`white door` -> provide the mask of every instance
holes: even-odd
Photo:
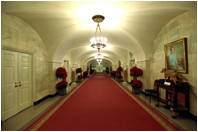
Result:
[[[2,52],[1,63],[1,100],[1,115],[2,120],[4,120],[10,117],[18,112],[18,104],[17,100],[18,96],[17,92],[18,88],[17,74],[17,53],[15,52],[8,51],[4,51]]]
[[[19,84],[18,91],[19,99],[18,97],[19,101],[19,111],[20,111],[30,106],[31,104],[31,56],[27,54],[21,53],[19,53],[19,71],[18,80]]]
[[[26,54],[22,54],[17,52],[2,50],[1,63],[1,120],[3,121],[16,114],[21,110],[30,106],[31,104],[31,98],[30,94],[31,86],[31,57],[30,55]],[[28,56],[29,56],[28,63],[29,66],[26,65],[28,64],[23,62],[23,61],[27,61],[27,57]],[[18,58],[22,58],[20,62],[20,59]],[[20,79],[20,83],[19,85],[19,81]],[[26,56],[26,57],[24,57],[22,56]]]

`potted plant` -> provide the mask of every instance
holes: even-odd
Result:
[[[84,76],[80,75],[79,74],[78,79],[82,79],[83,77]]]
[[[142,77],[143,73],[143,71],[135,66],[136,67],[131,68],[130,71],[130,76],[134,77],[133,78],[133,80],[137,80],[137,77],[140,77],[138,76]]]
[[[62,82],[57,83],[56,87],[59,95],[65,95],[66,93],[67,82],[65,81],[60,81]]]
[[[66,68],[60,67],[56,70],[56,77],[62,79],[60,78],[65,79],[66,79],[67,75],[67,73],[65,69]]]
[[[106,67],[106,72],[108,75],[109,71],[109,67]]]
[[[62,79],[61,81],[56,84],[57,91],[59,95],[65,95],[66,93],[67,82],[66,81],[67,73],[65,69],[66,68],[60,67],[56,70],[56,77]]]
[[[123,71],[122,67],[118,67],[117,69],[117,73],[121,74],[122,70]]]
[[[132,92],[135,94],[140,93],[140,89],[142,85],[142,82],[139,80],[131,80]]]
[[[82,75],[78,75],[78,78],[77,83],[80,83],[82,80],[83,76]]]
[[[77,68],[76,71],[76,73],[81,73],[82,71],[82,69],[81,68]]]
[[[118,81],[119,82],[123,81],[122,80],[121,77],[122,79],[122,75],[117,75]]]
[[[95,71],[91,69],[90,71],[90,75],[91,74]]]
[[[84,78],[86,78],[88,74],[88,71],[84,71],[83,74]]]
[[[115,71],[111,71],[111,73],[110,71],[111,77],[115,77],[116,76],[116,72]]]

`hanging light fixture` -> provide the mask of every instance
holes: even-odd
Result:
[[[98,23],[96,28],[95,37],[94,37],[90,39],[91,43],[91,47],[97,49],[98,49],[99,52],[100,50],[101,49],[106,47],[107,38],[102,37],[102,35],[99,23],[101,22],[106,18],[104,16],[100,15],[96,15],[92,17],[93,21]],[[96,34],[99,27],[100,32],[100,36],[97,36],[96,38]]]
[[[101,61],[102,62],[103,57],[99,52],[95,57],[95,58],[99,65],[100,65]]]
[[[96,59],[101,59],[102,61],[103,57],[100,53],[96,55],[95,58]]]

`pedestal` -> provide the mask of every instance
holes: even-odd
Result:
[[[77,82],[72,82],[72,85],[75,85],[76,83]]]
[[[123,75],[123,81],[126,82],[127,82],[127,72],[128,71],[124,70]]]
[[[75,81],[76,74],[75,71],[72,71],[72,84],[75,83],[76,79]]]

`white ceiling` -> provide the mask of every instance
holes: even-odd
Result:
[[[154,40],[162,28],[171,20],[177,16],[188,11],[197,11],[197,5],[196,1],[120,1],[47,1],[1,1],[1,13],[9,13],[22,19],[31,25],[39,34],[45,45],[49,55],[49,60],[60,61],[67,53],[71,52],[73,63],[76,63],[81,60],[86,61],[90,59],[93,55],[97,53],[97,50],[90,48],[90,38],[94,36],[95,31],[97,24],[92,20],[92,16],[99,14],[105,16],[105,20],[100,25],[102,31],[102,35],[108,39],[107,44],[107,48],[100,51],[108,58],[116,58],[122,61],[126,59],[127,51],[130,51],[134,56],[136,60],[145,60],[149,59],[150,54]]]

